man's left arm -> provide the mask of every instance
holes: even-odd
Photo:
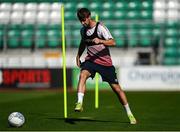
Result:
[[[105,40],[97,38],[94,38],[92,41],[96,44],[103,44],[107,46],[115,46],[115,40],[113,39]]]

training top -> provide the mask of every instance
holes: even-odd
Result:
[[[105,40],[113,39],[112,35],[111,34],[107,28],[102,23],[98,22],[97,22],[96,26],[93,26],[95,27],[88,29],[90,28],[82,27],[81,30],[81,35],[83,43],[84,44],[86,44],[87,48],[87,57],[86,55],[85,60],[88,60],[97,64],[99,64],[105,66],[112,66],[112,62],[108,46],[106,46],[103,44],[96,44],[93,42],[91,41],[95,38],[97,38]]]

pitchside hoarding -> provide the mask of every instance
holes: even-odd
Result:
[[[154,66],[138,66],[136,67],[121,67],[121,69],[119,71],[119,77],[120,83],[125,90],[132,90],[147,91],[145,90],[154,91],[173,91],[177,90],[180,91],[180,67],[172,67]]]
[[[80,70],[79,68],[74,68],[72,72],[72,81],[73,89],[77,89],[78,82],[79,78]],[[95,76],[93,80],[90,78],[87,80],[86,85],[87,89],[91,89],[94,90],[95,88]],[[99,81],[98,86],[99,84],[99,89],[111,89],[108,83],[104,82],[102,82],[102,80],[100,76],[99,77]]]
[[[63,86],[62,69],[59,69],[54,68],[50,69],[1,69],[0,72],[0,88],[62,88]],[[72,86],[71,82],[71,69],[67,69],[67,74],[70,76],[67,76],[67,86],[70,87]]]

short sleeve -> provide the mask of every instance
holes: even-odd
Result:
[[[113,39],[113,38],[110,32],[106,26],[104,24],[100,23],[98,27],[98,31],[96,32],[98,32],[98,36],[101,38],[104,38],[106,40]]]

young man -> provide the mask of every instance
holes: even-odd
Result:
[[[81,70],[78,85],[78,100],[75,107],[75,111],[80,112],[83,110],[83,99],[86,88],[85,85],[86,81],[89,77],[93,78],[94,77],[96,72],[98,72],[101,76],[103,80],[104,81],[108,82],[112,89],[116,94],[118,97],[120,102],[124,107],[126,111],[131,124],[135,124],[137,123],[135,118],[132,113],[128,104],[125,93],[123,91],[119,85],[114,66],[113,67],[112,62],[108,46],[114,46],[115,42],[111,34],[107,28],[101,23],[99,22],[95,22],[95,21],[91,19],[91,15],[90,11],[86,8],[82,8],[77,11],[77,16],[79,20],[83,26],[81,30],[81,40],[77,56],[76,55],[76,60],[77,66],[81,68]],[[85,59],[85,62],[81,63],[80,58],[86,47],[87,49],[87,55]]]

